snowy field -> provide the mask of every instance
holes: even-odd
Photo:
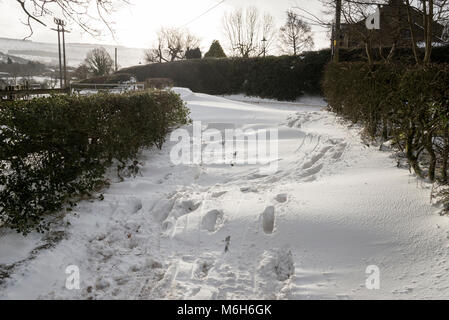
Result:
[[[34,233],[27,239],[4,230],[0,236],[0,299],[319,299],[394,299],[449,298],[449,219],[438,215],[439,210],[430,204],[431,186],[419,181],[406,170],[398,168],[390,153],[363,144],[357,129],[347,127],[335,115],[323,110],[323,102],[318,99],[309,99],[295,103],[278,103],[235,96],[226,98],[197,94],[178,88],[179,92],[190,108],[192,119],[214,128],[231,126],[243,129],[279,129],[277,170],[270,174],[261,174],[258,165],[201,164],[197,165],[174,165],[170,160],[170,152],[176,143],[168,141],[162,150],[149,150],[142,153],[142,170],[139,176],[115,183],[105,192],[103,201],[83,201],[75,211],[64,216],[52,232],[44,238]],[[66,290],[66,268],[71,265],[80,266],[81,290]],[[380,290],[368,290],[365,284],[368,277],[366,271],[368,266],[377,266],[380,272]]]
[[[57,43],[46,43],[30,41],[24,41],[16,39],[0,38],[0,52],[24,59],[35,61],[56,66],[58,65],[58,47]],[[112,57],[114,57],[115,51],[115,46],[105,45],[66,43],[67,60],[67,64],[72,67],[78,67],[84,60],[88,52],[95,48],[104,47]],[[144,62],[144,49],[130,48],[118,46],[118,56],[119,66],[122,68],[137,65],[141,62]],[[6,61],[6,57],[1,55],[0,56],[0,61]]]

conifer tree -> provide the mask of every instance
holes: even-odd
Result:
[[[227,57],[221,45],[218,40],[214,40],[211,45],[210,49],[209,50],[205,55],[204,57],[207,58],[225,58]]]

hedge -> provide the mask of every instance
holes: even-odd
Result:
[[[216,59],[212,58],[161,63],[133,67],[121,70],[118,72],[132,74],[137,77],[138,81],[144,81],[148,78],[169,78],[173,80],[176,86],[187,87],[196,92],[218,95],[243,93],[252,96],[259,96],[263,98],[271,98],[281,100],[294,100],[304,94],[317,94],[322,90],[320,85],[325,65],[330,61],[330,51],[319,51],[306,53],[297,57],[288,56],[244,59],[240,58],[226,58]]]
[[[194,91],[199,92],[218,95],[243,93],[247,95],[282,100],[294,100],[305,94],[323,94],[321,85],[326,64],[331,61],[331,53],[329,49],[312,52],[307,52],[297,57],[288,56],[244,59],[238,58],[206,59],[153,64],[128,68],[119,71],[119,73],[133,74],[140,81],[144,81],[148,78],[169,78],[174,80],[176,86],[187,87]],[[367,62],[365,49],[352,49],[350,50],[341,50],[340,57],[343,62]],[[397,48],[393,61],[410,64],[414,64],[414,58],[411,50],[407,48]],[[432,56],[433,61],[440,63],[449,61],[449,46],[434,48]],[[384,48],[381,56],[379,50],[372,50],[373,60],[381,61],[383,56],[388,56],[390,48]],[[420,55],[424,55],[422,49]]]
[[[104,171],[116,160],[122,165],[132,163],[129,169],[137,170],[136,156],[141,148],[154,146],[161,147],[169,130],[174,126],[188,122],[188,110],[177,94],[170,92],[147,92],[149,93],[109,94],[100,94],[89,96],[55,96],[24,101],[17,101],[0,104],[0,219],[5,225],[25,234],[34,228],[41,232],[49,226],[43,220],[45,214],[61,210],[69,204],[74,205],[73,199],[79,196],[88,196],[105,185]]]
[[[448,183],[449,136],[449,64],[436,64],[425,66],[410,66],[395,64],[378,64],[371,66],[361,63],[343,63],[341,64],[329,64],[326,69],[323,88],[331,110],[356,123],[362,124],[371,138],[392,139],[395,143],[404,153],[411,167],[418,176],[428,179],[433,182],[438,180],[443,183]]]
[[[79,81],[78,83],[83,84],[119,84],[125,82],[130,81],[133,75],[124,73],[120,73],[118,74],[114,74],[105,76],[93,77]]]

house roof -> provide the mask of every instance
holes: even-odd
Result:
[[[381,10],[387,8],[387,7],[400,6],[406,6],[406,3],[405,5],[404,0],[390,0],[388,4],[380,5],[376,5],[379,6]],[[417,8],[413,6],[410,6],[413,12],[421,15],[424,13],[423,12]],[[351,25],[365,23],[365,19],[363,19],[359,21],[354,23],[342,23],[342,25]],[[443,28],[444,28],[444,25],[436,21],[433,22]],[[423,26],[418,24],[419,23],[415,22],[415,25],[420,27],[423,28]]]

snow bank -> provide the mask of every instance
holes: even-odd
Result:
[[[368,147],[360,141],[359,132],[340,123],[336,117],[316,106],[297,104],[260,103],[252,104],[194,93],[187,89],[176,88],[191,110],[193,120],[202,121],[206,126],[219,127],[279,129],[279,168],[272,174],[261,175],[256,165],[172,165],[168,156],[174,143],[167,142],[161,151],[149,150],[142,153],[142,171],[138,177],[113,184],[104,194],[104,201],[81,202],[75,213],[67,215],[60,224],[67,236],[50,250],[44,250],[33,260],[17,268],[0,290],[0,298],[139,299],[326,299],[448,298],[449,279],[443,276],[449,271],[449,222],[429,204],[430,186],[419,182],[405,170],[399,170],[390,155]],[[11,235],[5,235],[0,244],[1,263],[6,264],[22,259],[33,245],[34,238],[24,240]],[[80,266],[81,289],[70,291],[65,288],[65,268],[70,265]],[[368,290],[365,284],[367,266],[376,265],[380,271],[380,290]]]

